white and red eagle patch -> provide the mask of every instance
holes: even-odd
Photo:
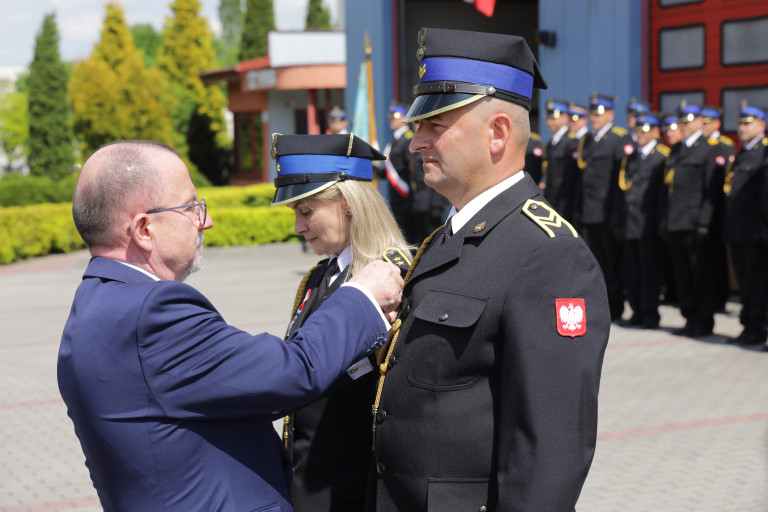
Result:
[[[717,155],[715,160],[717,165],[722,167],[723,166],[724,166],[726,161],[724,156],[722,155]]]
[[[578,298],[563,298],[555,300],[557,331],[561,336],[567,336],[571,337],[582,336],[586,333],[586,323],[585,300]]]
[[[625,154],[625,155],[629,156],[630,155],[634,152],[634,148],[632,144],[626,144],[623,149]]]
[[[542,148],[536,147],[534,147],[532,153],[537,157],[541,157],[543,153]]]

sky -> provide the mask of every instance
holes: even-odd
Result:
[[[0,67],[28,66],[32,59],[36,35],[40,32],[45,13],[55,12],[60,39],[59,49],[62,60],[69,61],[88,58],[100,34],[105,14],[105,0],[0,0]],[[165,17],[172,15],[169,6],[172,0],[117,0],[123,7],[128,25],[150,23],[157,31],[161,30]],[[278,30],[303,30],[308,0],[274,0],[275,23]],[[219,0],[202,0],[201,15],[207,17],[214,33],[220,33],[220,23],[218,17]],[[336,19],[337,0],[326,0],[324,4],[331,10],[332,21]]]

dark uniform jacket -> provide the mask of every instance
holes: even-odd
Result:
[[[400,177],[406,184],[410,184],[413,167],[413,156],[409,150],[409,146],[414,134],[410,129],[407,130],[397,138],[393,139],[388,157]],[[389,204],[397,220],[402,225],[406,221],[409,210],[410,197],[403,197],[390,183],[389,188]],[[413,192],[409,190],[409,196]]]
[[[679,232],[709,231],[715,220],[716,208],[722,194],[722,181],[718,180],[716,153],[705,137],[701,136],[689,147],[685,146],[685,140],[672,147],[667,171],[665,175],[665,184],[667,188],[665,215],[663,221],[665,230],[670,233]]]
[[[544,202],[534,181],[527,176],[492,200],[446,242],[438,246],[437,237],[417,262],[404,290],[403,320],[383,386],[375,434],[376,511],[389,512],[508,510],[572,512],[593,457],[597,423],[597,398],[602,361],[610,324],[606,291],[599,266],[588,248],[567,223]],[[587,331],[573,338],[565,325]],[[563,324],[562,319],[578,320],[579,307],[584,315],[582,321]]]
[[[539,134],[531,131],[529,138],[525,156],[525,164],[524,171],[531,176],[536,183],[540,183],[542,176],[542,160],[543,152],[541,138]]]
[[[768,138],[764,137],[761,141],[756,144],[749,150],[743,149],[737,154],[735,161],[726,178],[724,189],[726,197],[726,207],[724,229],[726,240],[730,242],[746,242],[754,240],[755,236],[763,226],[761,215],[760,192],[764,185],[768,171]]]
[[[618,185],[618,178],[621,161],[625,155],[633,151],[634,143],[624,128],[613,126],[597,142],[595,133],[588,134],[580,140],[578,166],[582,170],[581,195],[581,224],[602,224],[607,223],[615,226],[619,220],[618,212],[620,197],[620,191]]]
[[[670,149],[665,145],[657,143],[651,152],[643,159],[639,149],[623,159],[619,177],[619,185],[623,192],[622,211],[622,232],[624,240],[636,240],[655,236],[659,229],[659,212],[663,191],[663,180]]]
[[[370,406],[373,400],[378,372],[372,372],[353,381],[348,376],[342,376],[328,395],[294,412],[291,418],[289,445],[292,449],[293,471],[291,494],[294,509],[298,512],[361,511],[365,500],[365,490],[371,445],[371,419]],[[317,292],[329,260],[324,260],[312,271],[304,290],[299,290],[299,294],[306,297],[307,290],[311,290],[309,297],[288,329],[294,330],[302,326],[309,316],[346,281],[347,266],[321,297]]]
[[[547,200],[557,212],[564,216],[567,220],[571,220],[577,192],[579,173],[577,159],[573,157],[578,148],[578,140],[570,133],[566,133],[556,144],[551,139],[546,145],[544,150],[543,167],[546,183],[546,187],[544,193]]]

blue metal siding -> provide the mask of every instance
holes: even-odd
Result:
[[[549,97],[575,101],[586,105],[592,92],[599,92],[617,97],[615,124],[626,126],[625,107],[631,97],[642,98],[643,85],[642,52],[642,0],[539,0],[539,28],[557,33],[557,42],[554,48],[539,46],[539,64],[550,87],[540,95],[540,126],[545,140],[551,136],[545,125],[546,112],[545,105]]]

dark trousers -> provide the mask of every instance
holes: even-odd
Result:
[[[659,249],[656,237],[649,237],[636,240],[625,240],[622,250],[624,265],[623,275],[628,301],[633,311],[633,316],[648,324],[658,323],[659,319],[658,304],[659,306],[660,280],[657,262]]]
[[[740,320],[746,331],[752,332],[765,336],[766,308],[768,304],[768,248],[763,242],[734,242],[730,243],[732,259],[740,289],[742,306]]]
[[[713,276],[712,243],[709,237],[699,238],[692,232],[676,232],[668,234],[668,239],[672,266],[675,277],[675,285],[680,309],[689,326],[711,331],[714,324],[715,300],[714,292],[715,280]]]
[[[606,282],[611,319],[616,320],[620,319],[624,309],[624,301],[622,277],[621,250],[621,245],[607,224],[584,224],[581,229],[585,241],[593,253],[601,268]]]

